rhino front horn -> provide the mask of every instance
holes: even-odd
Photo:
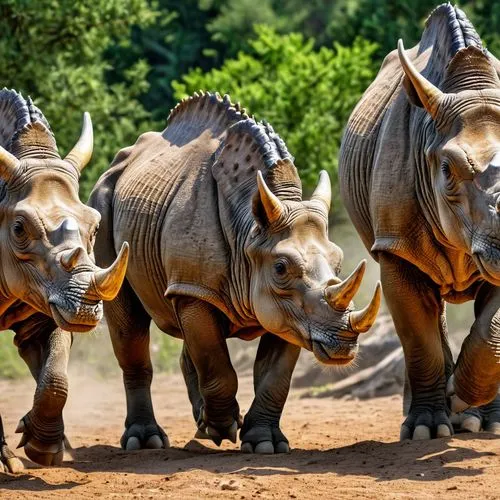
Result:
[[[127,267],[129,250],[129,246],[127,242],[124,242],[116,259],[112,265],[106,269],[98,271],[94,274],[93,287],[96,295],[102,300],[108,301],[114,299],[118,293],[125,277]]]
[[[366,260],[363,259],[354,271],[342,282],[338,284],[329,286],[325,290],[325,298],[329,305],[333,308],[340,311],[346,310],[361,285],[366,266]]]
[[[0,179],[4,181],[4,182],[8,182],[15,174],[20,165],[20,161],[16,157],[0,146]]]
[[[89,112],[85,112],[83,116],[83,124],[80,137],[77,143],[64,159],[72,164],[80,173],[91,159],[93,148],[93,128]]]
[[[359,311],[350,312],[349,318],[351,327],[355,333],[365,333],[371,328],[375,321],[381,304],[381,285],[379,281],[377,283],[374,294],[370,302],[366,307]]]

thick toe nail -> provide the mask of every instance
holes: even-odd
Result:
[[[460,413],[468,409],[472,405],[470,405],[464,401],[455,394],[451,397],[451,408],[452,412],[456,413]]]
[[[274,447],[272,442],[270,441],[265,441],[258,443],[255,448],[255,453],[260,454],[273,454],[274,452]]]
[[[145,448],[152,449],[159,449],[163,448],[164,444],[162,439],[158,435],[157,435],[150,436],[145,445]]]
[[[253,447],[251,443],[249,442],[245,442],[241,444],[241,451],[244,453],[253,453]]]
[[[484,432],[492,433],[498,435],[500,435],[500,422],[492,422],[487,425],[484,430],[486,431]]]
[[[23,433],[25,430],[25,424],[23,419],[21,419],[18,423],[17,427],[16,428],[15,433]]]
[[[238,425],[236,421],[234,421],[228,431],[228,438],[232,443],[236,443],[237,441],[237,437]]]
[[[6,463],[7,469],[12,473],[18,473],[24,470],[24,466],[22,462],[19,458],[15,457],[14,457],[6,459]]]
[[[438,438],[449,437],[451,436],[451,432],[449,427],[445,424],[439,424],[437,428],[436,435]]]
[[[400,431],[400,440],[411,439],[412,435],[411,433],[411,429],[405,425],[402,425]]]
[[[33,447],[29,442],[25,447],[24,451],[27,457],[34,462],[43,466],[57,466],[62,464],[64,456],[64,450],[58,449],[60,445],[53,445],[43,450],[43,451]]]
[[[17,449],[18,449],[25,446],[28,442],[30,437],[27,433],[24,433],[21,438],[18,445],[17,444]]]
[[[196,432],[194,437],[197,439],[208,440],[212,439],[210,435],[209,435],[205,432],[199,429]]]
[[[416,425],[413,435],[413,440],[428,440],[431,438],[431,434],[430,430],[427,426],[423,425],[418,425],[417,427]]]
[[[127,440],[126,449],[128,451],[138,450],[142,447],[138,438],[134,436],[132,436]]]
[[[0,460],[0,473],[6,472],[6,467]]]
[[[279,442],[275,445],[275,453],[289,453],[290,451],[289,445],[287,442],[283,441]]]
[[[465,431],[472,432],[476,433],[480,431],[481,427],[481,419],[475,416],[469,416],[463,420],[461,424],[461,429]]]

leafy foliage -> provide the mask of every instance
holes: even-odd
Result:
[[[226,60],[222,67],[205,73],[199,69],[192,70],[179,81],[173,83],[176,98],[180,99],[200,89],[230,94],[233,100],[242,102],[257,118],[269,121],[286,142],[290,152],[294,155],[303,180],[311,186],[316,182],[318,173],[322,168],[329,171],[336,182],[337,160],[341,135],[346,119],[358,99],[373,77],[375,69],[371,61],[371,56],[376,48],[374,44],[359,39],[349,48],[337,44],[331,49],[325,47],[315,50],[313,40],[305,40],[301,34],[278,35],[274,30],[261,25],[257,30],[258,38],[250,42],[249,53],[240,52],[237,58]]]
[[[54,131],[61,153],[67,152],[77,140],[81,125],[82,113],[86,110],[90,112],[94,121],[95,143],[95,153],[92,165],[85,170],[82,179],[82,193],[85,198],[99,175],[107,166],[118,148],[134,140],[139,131],[150,127],[150,117],[136,98],[149,89],[146,77],[149,68],[144,61],[138,60],[135,64],[124,69],[122,81],[110,84],[106,81],[106,74],[111,68],[104,57],[105,51],[111,43],[128,43],[130,29],[132,25],[148,26],[156,19],[156,13],[145,0],[41,0],[34,2],[27,0],[4,0],[0,5],[0,65],[4,68],[2,85],[16,89],[32,96],[49,121]]]

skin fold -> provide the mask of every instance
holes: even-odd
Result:
[[[323,172],[310,201],[303,201],[300,178],[284,143],[268,124],[254,122],[239,105],[232,105],[227,97],[203,93],[182,101],[172,112],[164,132],[141,135],[135,145],[120,151],[93,191],[88,203],[102,214],[101,230],[96,241],[96,258],[99,265],[111,263],[123,241],[130,241],[131,257],[124,286],[115,300],[105,304],[104,310],[118,362],[122,368],[127,401],[127,416],[121,445],[127,449],[168,447],[167,437],[155,420],[150,393],[152,369],[149,351],[149,327],[152,319],[161,330],[184,341],[181,363],[197,427],[196,437],[211,439],[218,444],[225,438],[235,442],[239,427],[243,451],[261,453],[288,452],[288,442],[278,426],[289,388],[291,376],[301,347],[312,350],[319,361],[328,364],[348,364],[356,356],[358,335],[368,330],[375,319],[380,301],[379,285],[370,304],[364,310],[354,311],[352,300],[363,278],[364,262],[344,282],[338,278],[342,256],[341,250],[328,239],[328,213],[331,195],[329,176]],[[261,338],[254,369],[255,399],[243,421],[235,398],[238,384],[225,341],[230,336],[245,339]]]
[[[94,264],[93,245],[100,217],[96,211],[80,202],[78,195],[79,172],[89,160],[92,150],[92,127],[88,113],[84,117],[84,124],[80,140],[64,159],[60,158],[54,137],[46,120],[30,99],[26,100],[15,91],[3,89],[0,93],[0,320],[1,330],[10,329],[15,332],[15,344],[37,383],[32,409],[21,419],[16,431],[22,434],[20,444],[29,458],[42,465],[57,465],[62,462],[65,442],[62,412],[68,392],[67,365],[73,332],[89,332],[102,317],[102,300],[114,298],[125,276],[128,248],[125,243],[118,259],[107,269],[100,269]],[[22,470],[22,464],[8,448],[0,418],[0,469],[15,472]]]
[[[342,195],[351,218],[365,245],[380,264],[384,293],[405,353],[407,380],[405,391],[405,420],[401,429],[401,438],[425,439],[449,435],[453,432],[449,413],[465,413],[451,417],[456,424],[468,430],[500,431],[500,400],[498,393],[500,378],[500,326],[498,322],[500,271],[500,87],[498,60],[484,48],[472,24],[458,8],[444,3],[430,15],[419,45],[406,52],[401,40],[397,50],[387,56],[378,75],[352,113],[342,142],[339,174]],[[445,308],[446,302],[460,303],[475,300],[475,320],[455,364],[448,347]]]

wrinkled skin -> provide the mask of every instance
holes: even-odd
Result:
[[[80,202],[78,195],[79,171],[90,158],[92,136],[90,121],[87,116],[81,139],[65,160],[59,159],[51,133],[43,121],[34,121],[25,127],[12,147],[18,154],[19,159],[0,147],[0,178],[2,191],[0,197],[0,319],[2,329],[12,329],[16,333],[15,342],[37,383],[33,407],[21,420],[16,431],[22,434],[21,444],[30,459],[42,465],[57,465],[62,462],[64,447],[64,427],[62,412],[67,396],[67,378],[66,371],[73,332],[87,332],[94,328],[102,316],[102,299],[116,295],[125,273],[127,254],[126,244],[119,260],[109,270],[101,270],[94,263],[93,247],[100,216],[96,211]],[[6,470],[17,473],[23,466],[7,447],[1,428],[1,460]],[[0,99],[10,99],[19,107],[26,106],[26,102],[13,91],[1,91]],[[36,130],[35,138],[30,134]]]
[[[362,279],[364,263],[343,283],[338,277],[342,256],[341,250],[328,240],[327,225],[331,191],[328,176],[324,173],[310,201],[303,201],[299,177],[284,144],[270,127],[255,123],[226,100],[206,93],[183,102],[172,112],[167,129],[162,134],[150,133],[140,137],[135,146],[121,151],[95,188],[88,203],[102,213],[102,229],[96,241],[96,262],[107,266],[122,241],[131,241],[131,256],[125,284],[115,300],[104,306],[116,356],[123,371],[128,408],[122,447],[132,449],[168,446],[166,435],[155,420],[150,391],[152,368],[149,353],[149,327],[152,319],[164,332],[184,340],[181,364],[198,430],[196,437],[211,439],[218,444],[225,438],[235,442],[239,427],[243,451],[261,453],[288,452],[288,442],[278,426],[289,388],[291,376],[301,348],[311,349],[323,364],[346,364],[356,356],[358,334],[367,330],[375,320],[380,298],[379,288],[366,310],[354,311],[352,299]],[[227,337],[261,338],[254,369],[255,399],[243,421],[236,398],[238,381],[229,357],[226,341]]]
[[[483,51],[480,40],[463,13],[447,4],[438,8],[430,17],[420,45],[406,54],[401,41],[398,56],[389,54],[378,76],[351,116],[343,141],[340,170],[341,187],[350,215],[365,243],[380,263],[384,293],[405,353],[408,381],[406,389],[408,406],[407,417],[401,428],[401,438],[425,439],[451,435],[450,411],[459,413],[470,407],[481,407],[453,420],[465,430],[497,430],[499,422],[500,344],[500,325],[497,314],[500,307],[500,187],[500,84],[497,59]],[[458,303],[475,299],[475,320],[455,365],[447,343],[445,302]],[[364,187],[365,198],[358,199],[353,196],[353,187],[362,175],[371,188]],[[368,141],[361,138],[360,129],[365,125],[373,134]],[[374,121],[363,124],[361,117],[368,108]],[[449,45],[463,47],[449,60]],[[433,82],[420,74],[416,66],[433,77]],[[391,201],[385,198],[383,192],[391,193]],[[448,30],[451,25],[458,27],[453,33]]]

